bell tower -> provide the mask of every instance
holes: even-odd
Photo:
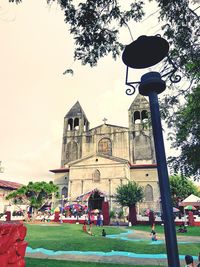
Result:
[[[131,163],[145,164],[146,163],[150,164],[151,163],[155,163],[155,157],[153,140],[151,124],[150,123],[150,110],[149,103],[145,97],[139,94],[138,94],[132,103],[128,111],[129,121],[129,131],[130,153],[130,159]]]
[[[82,157],[82,140],[84,133],[88,131],[89,129],[89,122],[79,102],[77,101],[68,112],[65,116],[64,119],[63,138],[62,145],[61,166],[62,168],[67,163],[71,161],[73,161]]]

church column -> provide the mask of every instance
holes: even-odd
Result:
[[[112,210],[112,200],[111,196],[112,192],[112,184],[110,183],[112,183],[111,179],[107,180],[109,181],[109,200],[110,210]]]
[[[85,181],[81,180],[81,194],[85,193],[84,192],[84,189],[83,191],[84,187],[84,182]]]
[[[69,200],[71,203],[71,193],[72,181],[70,179],[69,184],[68,192]]]

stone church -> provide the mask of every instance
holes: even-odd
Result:
[[[76,102],[64,117],[64,123],[61,158],[61,168],[49,170],[55,174],[54,182],[59,186],[62,197],[69,200],[69,202],[79,201],[86,204],[92,209],[97,208],[101,209],[101,205],[102,201],[108,201],[111,210],[116,209],[115,195],[116,187],[129,181],[133,180],[140,184],[144,189],[144,201],[137,206],[139,213],[142,209],[151,208],[155,210],[160,210],[160,196],[153,138],[151,126],[149,124],[148,114],[150,113],[149,104],[146,98],[138,94],[132,103],[128,111],[129,125],[125,127],[115,125],[107,124],[105,119],[103,124],[90,129],[89,122],[86,115],[79,102]]]

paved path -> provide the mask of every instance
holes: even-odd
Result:
[[[167,259],[151,259],[131,258],[123,256],[107,256],[85,255],[59,255],[51,256],[41,253],[26,253],[26,257],[36,258],[61,260],[74,261],[94,262],[105,263],[125,264],[133,266],[136,265],[142,265],[163,266],[168,266],[167,263]],[[134,233],[129,234],[128,237],[132,239],[140,239],[138,238],[149,240],[150,236],[148,232],[134,230]],[[178,236],[178,241],[186,242],[190,241],[191,242],[198,242],[199,244],[199,237],[191,236],[186,236],[182,235],[184,236]],[[159,240],[164,240],[164,235],[162,234],[158,234]],[[181,266],[184,266],[185,261],[181,261]]]
[[[137,239],[150,240],[150,233],[143,231],[138,230],[134,230],[133,233],[127,235],[128,238],[133,239]],[[200,243],[200,239],[199,236],[188,236],[183,234],[179,235],[177,235],[177,238],[178,242],[187,242],[196,243]],[[165,240],[165,238],[164,234],[157,233],[158,240]]]

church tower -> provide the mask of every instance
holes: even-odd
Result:
[[[155,156],[153,138],[152,134],[152,130],[150,122],[150,110],[149,103],[145,97],[139,94],[138,94],[132,103],[128,111],[129,121],[129,127],[130,133],[129,131],[130,153],[130,160],[132,164],[146,164],[155,163]]]
[[[86,133],[89,129],[89,122],[79,102],[77,101],[65,116],[64,119],[63,139],[62,144],[61,166],[62,168],[67,163],[71,161],[73,161],[82,157],[82,141],[84,133]]]

